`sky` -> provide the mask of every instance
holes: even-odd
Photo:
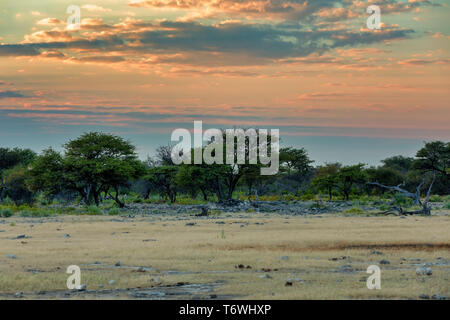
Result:
[[[133,142],[142,158],[152,154],[157,146],[169,143],[172,130],[179,128],[193,129],[193,121],[203,121],[204,128],[278,128],[282,146],[304,147],[317,164],[338,161],[348,164],[361,162],[374,165],[384,158],[400,154],[412,157],[425,141],[450,140],[450,1],[428,0],[390,0],[370,1],[348,0],[166,0],[48,0],[32,1],[0,0],[0,146],[31,148],[38,152],[50,146],[60,150],[63,144],[85,132],[100,131],[119,135]],[[381,8],[381,29],[369,29],[366,22],[370,15],[365,9],[374,3]],[[71,13],[66,11],[71,4],[80,7],[80,29],[68,23]]]

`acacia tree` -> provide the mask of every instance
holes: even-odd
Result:
[[[303,148],[298,149],[290,147],[280,148],[280,163],[287,168],[288,175],[291,175],[291,172],[294,171],[300,175],[304,175],[308,173],[312,169],[311,165],[314,161],[310,160],[308,155],[305,149]]]
[[[66,184],[64,174],[64,162],[61,154],[51,148],[48,148],[42,152],[31,165],[31,168],[29,172],[29,182],[30,186],[33,191],[41,191],[48,200],[52,200],[55,196],[64,190]]]
[[[99,205],[101,191],[107,194],[113,198],[119,207],[123,207],[124,203],[120,200],[119,196],[120,188],[128,185],[129,181],[137,178],[144,173],[144,169],[143,164],[138,160],[135,148],[131,143],[115,135],[96,132],[84,133],[81,137],[74,140],[69,141],[64,147],[66,151],[64,161],[64,165],[65,177],[68,183],[68,187],[78,192],[86,204],[90,205],[92,198],[97,206]],[[112,189],[115,193],[114,195],[110,194]]]
[[[445,143],[441,141],[432,141],[434,142],[425,143],[424,147],[418,151],[416,155],[417,159],[414,163],[414,167],[424,172],[432,172],[444,176],[448,179],[450,176],[450,142]]]
[[[312,184],[320,190],[326,190],[329,196],[329,200],[332,200],[333,189],[337,186],[338,182],[338,174],[340,169],[342,165],[339,163],[327,163],[323,166],[316,167],[316,172],[315,176],[312,181]]]
[[[8,170],[9,170],[18,165],[26,166],[32,162],[36,156],[35,152],[29,149],[22,149],[16,148],[12,149],[6,148],[0,148],[0,202],[4,202],[7,186],[6,179]]]
[[[337,187],[341,190],[344,195],[346,201],[348,201],[353,187],[357,184],[361,184],[367,181],[366,175],[363,169],[365,165],[361,163],[360,164],[341,167],[337,175]]]
[[[145,179],[152,183],[159,192],[162,197],[168,198],[171,203],[175,203],[178,190],[178,187],[176,183],[176,177],[178,170],[178,166],[161,166],[159,167],[154,167],[149,169],[144,179]]]

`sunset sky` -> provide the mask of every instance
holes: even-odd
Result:
[[[91,0],[86,1],[46,0],[32,1],[0,0],[0,146],[30,147],[38,152],[50,145],[60,150],[62,143],[87,131],[111,132],[131,140],[137,147],[142,158],[153,152],[156,146],[168,143],[173,128],[193,129],[193,120],[202,120],[205,127],[225,128],[238,127],[279,128],[283,146],[305,147],[317,164],[329,161],[377,163],[385,157],[398,154],[413,155],[425,140],[450,140],[450,1],[426,0],[381,1],[335,0]],[[381,6],[381,30],[366,29],[367,7],[371,4]],[[68,5],[81,7],[81,30],[67,29]]]

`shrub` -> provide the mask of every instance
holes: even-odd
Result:
[[[315,199],[315,195],[307,193],[302,195],[301,195],[299,199],[302,201],[314,200]]]
[[[112,208],[108,211],[108,215],[119,215],[120,213],[120,209],[116,207],[113,208]]]
[[[412,206],[414,202],[413,199],[406,197],[404,194],[398,193],[394,195],[394,203],[397,205],[399,205],[403,206],[408,207]]]
[[[36,210],[27,209],[19,212],[19,215],[22,217],[47,217],[51,215],[52,213],[46,210],[34,209]]]
[[[96,206],[89,206],[87,209],[88,216],[89,215],[102,215],[102,211]]]
[[[446,209],[449,209],[450,211],[450,201],[448,201],[446,202],[445,203],[443,207]]]
[[[0,217],[7,218],[12,216],[13,214],[12,210],[7,208],[3,208],[5,209],[0,209]]]
[[[443,200],[443,198],[441,196],[437,195],[434,195],[430,196],[430,202],[442,202]]]
[[[359,214],[365,213],[365,211],[358,207],[352,207],[352,208],[345,210],[344,213]]]

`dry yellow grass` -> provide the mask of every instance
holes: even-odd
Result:
[[[254,214],[244,218],[204,219],[164,217],[124,218],[125,222],[116,222],[110,217],[67,217],[40,219],[11,218],[6,221],[15,223],[0,225],[0,271],[0,298],[10,297],[5,293],[66,290],[66,266],[77,265],[81,267],[82,283],[86,283],[89,289],[96,289],[101,285],[107,287],[110,279],[116,280],[113,288],[144,288],[158,285],[170,285],[181,281],[195,283],[224,282],[214,290],[218,296],[254,299],[335,299],[385,298],[390,299],[418,298],[420,294],[450,296],[449,282],[450,274],[450,218],[446,216],[420,217],[344,217],[329,215],[318,217],[293,217]],[[382,290],[366,289],[367,267],[376,263],[382,270]],[[434,263],[432,276],[417,276],[414,271],[419,263]],[[152,267],[150,272],[137,272],[132,268],[114,268],[118,260],[123,266]],[[340,272],[339,267],[349,264],[355,272]],[[270,270],[271,279],[261,278],[263,268]],[[286,278],[293,279],[293,286],[285,287]],[[26,234],[29,239],[13,239],[19,234]],[[249,265],[251,269],[234,268],[238,264]],[[389,260],[390,264],[380,265],[381,258]],[[166,274],[169,270],[187,272],[183,273]],[[16,255],[16,259],[7,258],[8,253]],[[161,278],[161,284],[154,282],[155,277]],[[185,226],[189,222],[197,222],[195,226]],[[96,260],[102,263],[98,266],[92,265]],[[281,256],[289,256],[289,260],[282,260]],[[63,234],[70,234],[70,238],[65,238]],[[226,224],[217,224],[220,220]],[[374,250],[383,254],[374,254]]]

